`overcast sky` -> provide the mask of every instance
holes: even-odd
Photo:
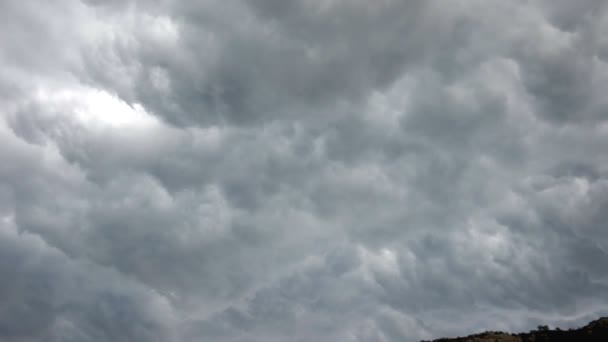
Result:
[[[569,328],[608,313],[608,2],[602,0],[207,0],[200,1],[0,0],[0,340],[5,342],[190,341],[246,342],[407,341],[462,335],[482,330],[528,330],[540,324]]]

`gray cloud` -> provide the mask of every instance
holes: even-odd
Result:
[[[570,327],[606,313],[608,244],[606,208],[608,204],[608,106],[603,93],[608,81],[606,27],[608,10],[602,1],[454,1],[381,1],[373,6],[364,1],[208,1],[197,4],[175,1],[90,1],[63,0],[50,5],[43,3],[0,3],[0,63],[0,277],[0,339],[10,341],[336,341],[414,341],[487,329],[526,330],[542,323]]]

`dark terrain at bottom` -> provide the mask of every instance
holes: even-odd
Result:
[[[563,342],[608,342],[608,316],[591,322],[585,326],[577,329],[562,330],[558,329],[550,329],[545,326],[539,326],[539,330],[534,330],[527,333],[512,334],[503,332],[491,331],[464,337],[448,338],[443,338],[432,341],[435,342]]]

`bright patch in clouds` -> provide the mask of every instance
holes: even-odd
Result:
[[[66,88],[57,90],[53,89],[39,89],[36,95],[37,102],[44,106],[47,105],[54,109],[54,114],[68,117],[75,120],[89,128],[147,128],[160,124],[159,120],[155,117],[147,113],[141,105],[136,103],[131,105],[122,100],[115,95],[103,90],[86,87],[80,87],[76,88]]]

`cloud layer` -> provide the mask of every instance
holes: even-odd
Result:
[[[414,341],[489,329],[526,330],[541,323],[569,327],[608,312],[608,98],[608,7],[604,1],[392,0],[324,0],[92,1],[0,1],[0,339],[6,341]]]

